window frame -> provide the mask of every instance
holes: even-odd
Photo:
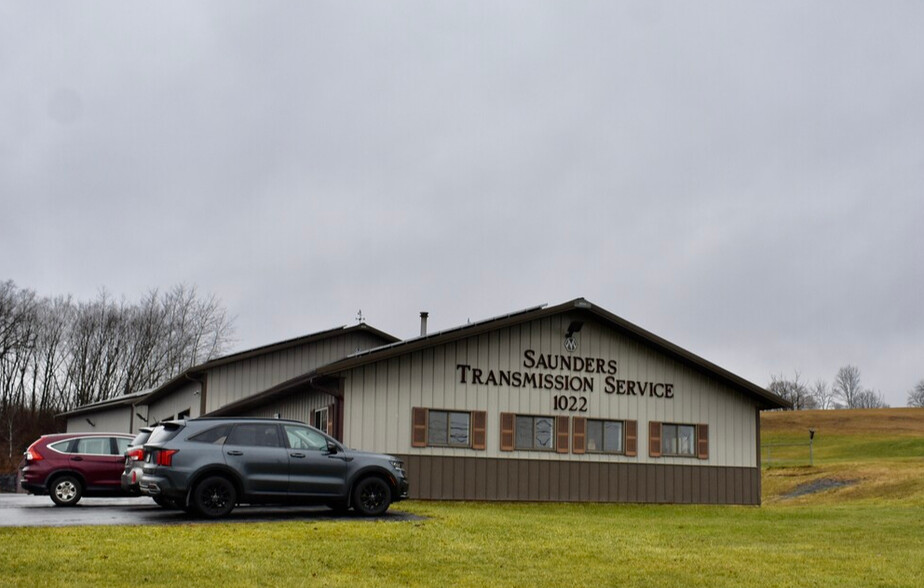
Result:
[[[626,445],[627,429],[626,420],[618,419],[607,419],[587,418],[585,424],[585,439],[584,441],[585,453],[613,455],[626,455]],[[609,451],[605,449],[606,444],[605,423],[619,423],[621,431],[620,436],[620,451]],[[590,423],[595,422],[601,423],[601,449],[590,449]]]
[[[427,409],[427,447],[439,447],[460,448],[465,449],[472,448],[473,430],[473,418],[472,411],[460,410],[436,409]],[[432,441],[431,436],[431,427],[433,413],[445,414],[446,422],[446,443],[437,443]],[[453,443],[451,421],[453,414],[465,415],[467,419],[466,438],[466,443]]]
[[[328,405],[314,410],[313,422],[311,424],[314,428],[322,432],[327,433],[330,426],[330,411]],[[323,414],[323,425],[319,422],[322,416]]]
[[[660,440],[661,448],[660,457],[698,458],[699,437],[698,426],[695,424],[667,422],[661,422],[660,427]],[[666,427],[673,427],[675,430],[674,439],[680,439],[679,433],[680,427],[687,427],[692,429],[692,441],[689,453],[673,453],[665,451],[666,447],[665,438],[666,438],[665,431]]]
[[[550,452],[555,453],[558,449],[558,436],[559,430],[557,417],[552,415],[542,415],[514,413],[513,442],[513,451],[531,451]],[[549,441],[549,447],[536,446],[536,421],[539,419],[546,419],[551,421],[552,429]],[[532,419],[532,447],[522,447],[518,444],[519,432],[518,422],[522,418],[527,418]]]

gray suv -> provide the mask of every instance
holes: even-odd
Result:
[[[408,498],[408,482],[403,462],[396,457],[350,450],[322,432],[299,421],[255,418],[197,418],[163,423],[155,428],[144,446],[144,464],[139,486],[141,493],[208,518],[225,517],[238,503],[321,503],[343,512],[351,507],[362,516],[373,516],[383,514],[392,502]]]

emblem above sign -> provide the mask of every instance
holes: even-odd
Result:
[[[567,351],[572,352],[576,351],[578,344],[576,340],[573,336],[569,336],[564,339],[563,346]]]

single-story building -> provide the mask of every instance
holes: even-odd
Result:
[[[201,400],[201,415],[257,415],[299,419],[324,429],[350,447],[399,455],[408,463],[412,499],[583,501],[760,504],[760,410],[790,408],[786,400],[581,298],[556,306],[541,306],[431,334],[422,327],[420,337],[371,345],[327,362],[319,360],[290,379],[277,378],[272,385],[236,382],[230,373],[226,391],[217,400],[209,384],[210,401]]]

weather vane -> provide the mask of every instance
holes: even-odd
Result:
[[[361,324],[365,322],[365,317],[364,317],[361,309],[360,309],[357,314],[356,319],[357,322]]]

